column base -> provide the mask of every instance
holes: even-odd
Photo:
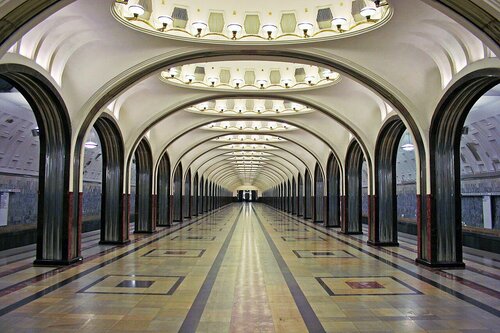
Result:
[[[340,233],[343,233],[341,234],[350,235],[361,235],[364,233],[361,231],[345,231]]]
[[[341,226],[339,225],[325,225],[325,228],[341,228]]]
[[[132,241],[128,240],[124,240],[126,241],[101,241],[100,240],[99,245],[114,245],[121,246],[129,244]]]
[[[366,242],[370,245],[376,246],[391,247],[398,247],[399,245],[399,243],[397,242],[380,242],[370,241],[370,240]]]
[[[80,256],[69,260],[54,260],[36,259],[33,263],[34,266],[50,267],[51,266],[65,266],[70,265],[83,260],[83,257]]]
[[[440,268],[453,269],[464,269],[466,265],[462,262],[430,262],[426,260],[418,258],[414,261],[418,264],[432,268],[436,268],[436,269]]]
[[[323,224],[325,222],[323,221],[316,221],[315,219],[314,223],[319,223]]]

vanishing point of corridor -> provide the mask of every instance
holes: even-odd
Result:
[[[467,269],[462,271],[426,269],[415,265],[411,259],[414,255],[415,245],[411,238],[403,238],[399,248],[386,249],[367,246],[363,236],[348,236],[280,212],[262,204],[246,203],[229,205],[217,211],[169,228],[160,228],[155,234],[135,236],[129,245],[121,247],[91,245],[95,238],[87,235],[84,248],[88,259],[76,265],[59,268],[29,267],[31,252],[1,254],[0,331],[4,333],[39,332],[281,332],[452,332],[497,332],[500,326],[498,289],[500,269],[497,260],[466,254]]]

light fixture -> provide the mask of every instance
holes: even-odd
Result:
[[[197,21],[192,23],[192,27],[197,31],[197,35],[196,33],[195,37],[201,37],[201,34],[204,29],[206,29],[207,25],[206,23],[199,21]]]
[[[236,40],[237,38],[237,33],[238,33],[242,30],[242,26],[240,24],[234,23],[230,23],[232,24],[228,24],[227,29],[232,32],[232,40]]]
[[[260,88],[260,89],[264,89],[264,87],[267,83],[267,80],[263,79],[259,79],[258,81],[257,79],[257,84],[259,84]]]
[[[173,22],[173,20],[170,16],[162,15],[157,17],[158,21],[162,24],[162,28],[161,31],[165,31],[165,30],[169,24],[170,26]]]
[[[94,149],[99,145],[96,142],[92,141],[88,140],[90,141],[85,142],[84,146],[86,147],[84,148],[90,149]]]
[[[304,37],[305,38],[311,37],[308,34],[309,31],[310,33],[313,29],[313,24],[308,22],[300,22],[302,23],[298,23],[298,28],[303,31]]]
[[[272,34],[276,32],[277,30],[277,29],[276,25],[270,24],[265,24],[267,25],[263,25],[262,30],[267,33],[268,39],[268,40],[272,40]]]
[[[343,25],[347,23],[347,19],[343,17],[337,17],[332,19],[332,24],[336,26],[338,31],[341,32],[343,31],[342,26]]]
[[[312,85],[315,78],[314,76],[307,76],[306,75],[305,80],[309,85]]]
[[[402,140],[406,142],[400,147],[405,151],[413,151],[414,149],[414,143],[413,145],[410,135],[410,133],[408,132],[405,133],[405,138]]]
[[[132,5],[131,4],[128,8],[128,10],[132,15],[133,13],[134,18],[136,19],[140,16],[144,14],[145,12],[144,8],[140,5],[136,4]]]
[[[239,87],[240,89],[240,84],[241,86],[244,82],[244,80],[240,78],[235,78],[234,80],[233,78],[233,82],[238,90]]]
[[[188,83],[192,83],[194,81],[195,77],[195,75],[193,74],[187,74],[186,73],[185,78],[188,82]]]
[[[365,7],[361,9],[360,14],[361,15],[367,19],[369,21],[373,15],[374,15],[377,13],[377,9],[372,7]]]
[[[210,81],[211,87],[214,87],[218,80],[218,78],[214,77],[209,77],[208,79],[209,83]]]
[[[167,71],[169,72],[171,78],[172,78],[176,77],[174,76],[177,75],[178,72],[176,68],[171,68]]]
[[[322,73],[324,77],[328,80],[329,80],[332,74],[332,71],[328,69],[325,69]]]
[[[285,88],[289,88],[292,82],[292,80],[290,79],[283,79],[281,82],[284,84]]]

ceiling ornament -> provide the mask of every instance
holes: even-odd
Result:
[[[196,0],[171,2],[162,0],[152,0],[148,2],[136,0],[116,0],[112,6],[112,14],[117,20],[131,28],[160,37],[209,43],[229,43],[234,44],[299,43],[350,37],[376,29],[386,23],[392,17],[392,8],[386,1],[372,0],[331,0],[328,5],[318,1],[289,0],[285,3],[275,3],[265,0],[242,1],[225,3],[222,8],[219,0]]]

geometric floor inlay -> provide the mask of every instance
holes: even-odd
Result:
[[[402,281],[392,276],[355,276],[351,277],[316,277],[316,279],[330,296],[348,296],[371,295],[421,295],[421,292]]]
[[[173,295],[173,294],[184,279],[184,276],[161,276],[139,275],[106,275],[77,292],[80,293],[103,294],[122,294],[155,295]]]
[[[281,238],[285,241],[289,242],[302,241],[326,241],[326,239],[319,236],[282,236]]]
[[[198,258],[202,256],[206,250],[204,249],[153,249],[144,254],[143,257],[177,257],[194,258]]]
[[[215,240],[216,237],[214,236],[201,236],[197,235],[195,236],[179,235],[181,236],[176,236],[171,239],[172,240],[196,241],[211,241]]]
[[[293,250],[293,253],[299,258],[356,258],[355,256],[344,250]]]

